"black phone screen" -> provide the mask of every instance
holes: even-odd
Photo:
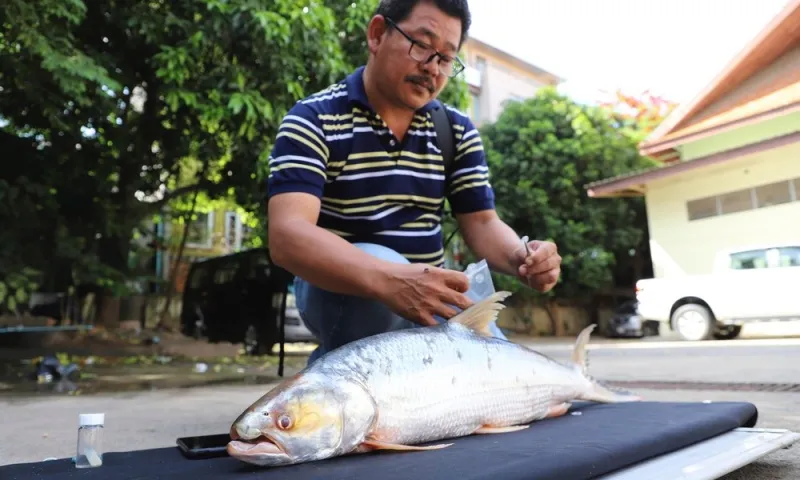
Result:
[[[217,434],[215,435],[210,435],[187,437],[178,438],[176,442],[178,446],[185,455],[191,458],[207,458],[225,456],[227,455],[226,446],[230,442],[231,438],[229,434]]]

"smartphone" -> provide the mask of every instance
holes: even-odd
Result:
[[[223,457],[228,456],[226,449],[227,444],[230,442],[231,438],[229,434],[218,434],[214,435],[209,435],[189,437],[182,437],[177,439],[176,442],[183,455],[191,459],[202,459]]]

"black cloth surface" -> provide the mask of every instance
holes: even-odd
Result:
[[[229,457],[210,459],[186,459],[176,447],[106,454],[102,467],[79,470],[67,459],[0,467],[0,479],[92,479],[115,480],[178,478],[202,480],[211,478],[281,480],[340,479],[420,480],[537,479],[580,480],[593,478],[713,437],[739,427],[753,427],[759,414],[754,404],[733,402],[703,403],[638,402],[622,404],[576,404],[570,411],[581,413],[540,421],[521,431],[500,434],[478,435],[455,439],[453,446],[440,450],[412,452],[379,452],[352,455],[299,465],[273,468],[254,467]]]

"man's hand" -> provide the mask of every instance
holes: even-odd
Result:
[[[387,271],[386,280],[381,286],[378,294],[379,300],[400,316],[423,326],[431,326],[439,324],[432,316],[437,315],[448,320],[458,312],[449,305],[454,305],[462,309],[468,308],[473,302],[464,294],[469,288],[469,280],[465,273],[435,267],[423,264],[395,264]]]
[[[518,275],[523,283],[541,292],[546,292],[552,289],[557,282],[560,275],[561,258],[554,243],[535,240],[528,242],[528,249],[531,254],[527,254],[524,245],[515,251],[515,257],[519,260]]]

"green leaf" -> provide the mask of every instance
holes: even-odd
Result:
[[[26,291],[22,288],[18,288],[15,293],[14,298],[18,301],[16,302],[22,303],[27,299],[28,295]]]
[[[620,128],[602,108],[582,106],[547,87],[528,100],[508,104],[495,123],[484,126],[481,130],[500,216],[521,236],[528,235],[533,239],[552,239],[557,245],[562,258],[561,281],[551,294],[566,298],[577,298],[614,285],[624,278],[630,288],[637,274],[629,252],[645,252],[647,247],[647,224],[643,200],[639,198],[615,199],[591,199],[584,193],[584,184],[649,167],[652,163],[638,154],[636,137],[628,130]],[[522,288],[515,282],[513,288],[526,294],[533,292]]]

